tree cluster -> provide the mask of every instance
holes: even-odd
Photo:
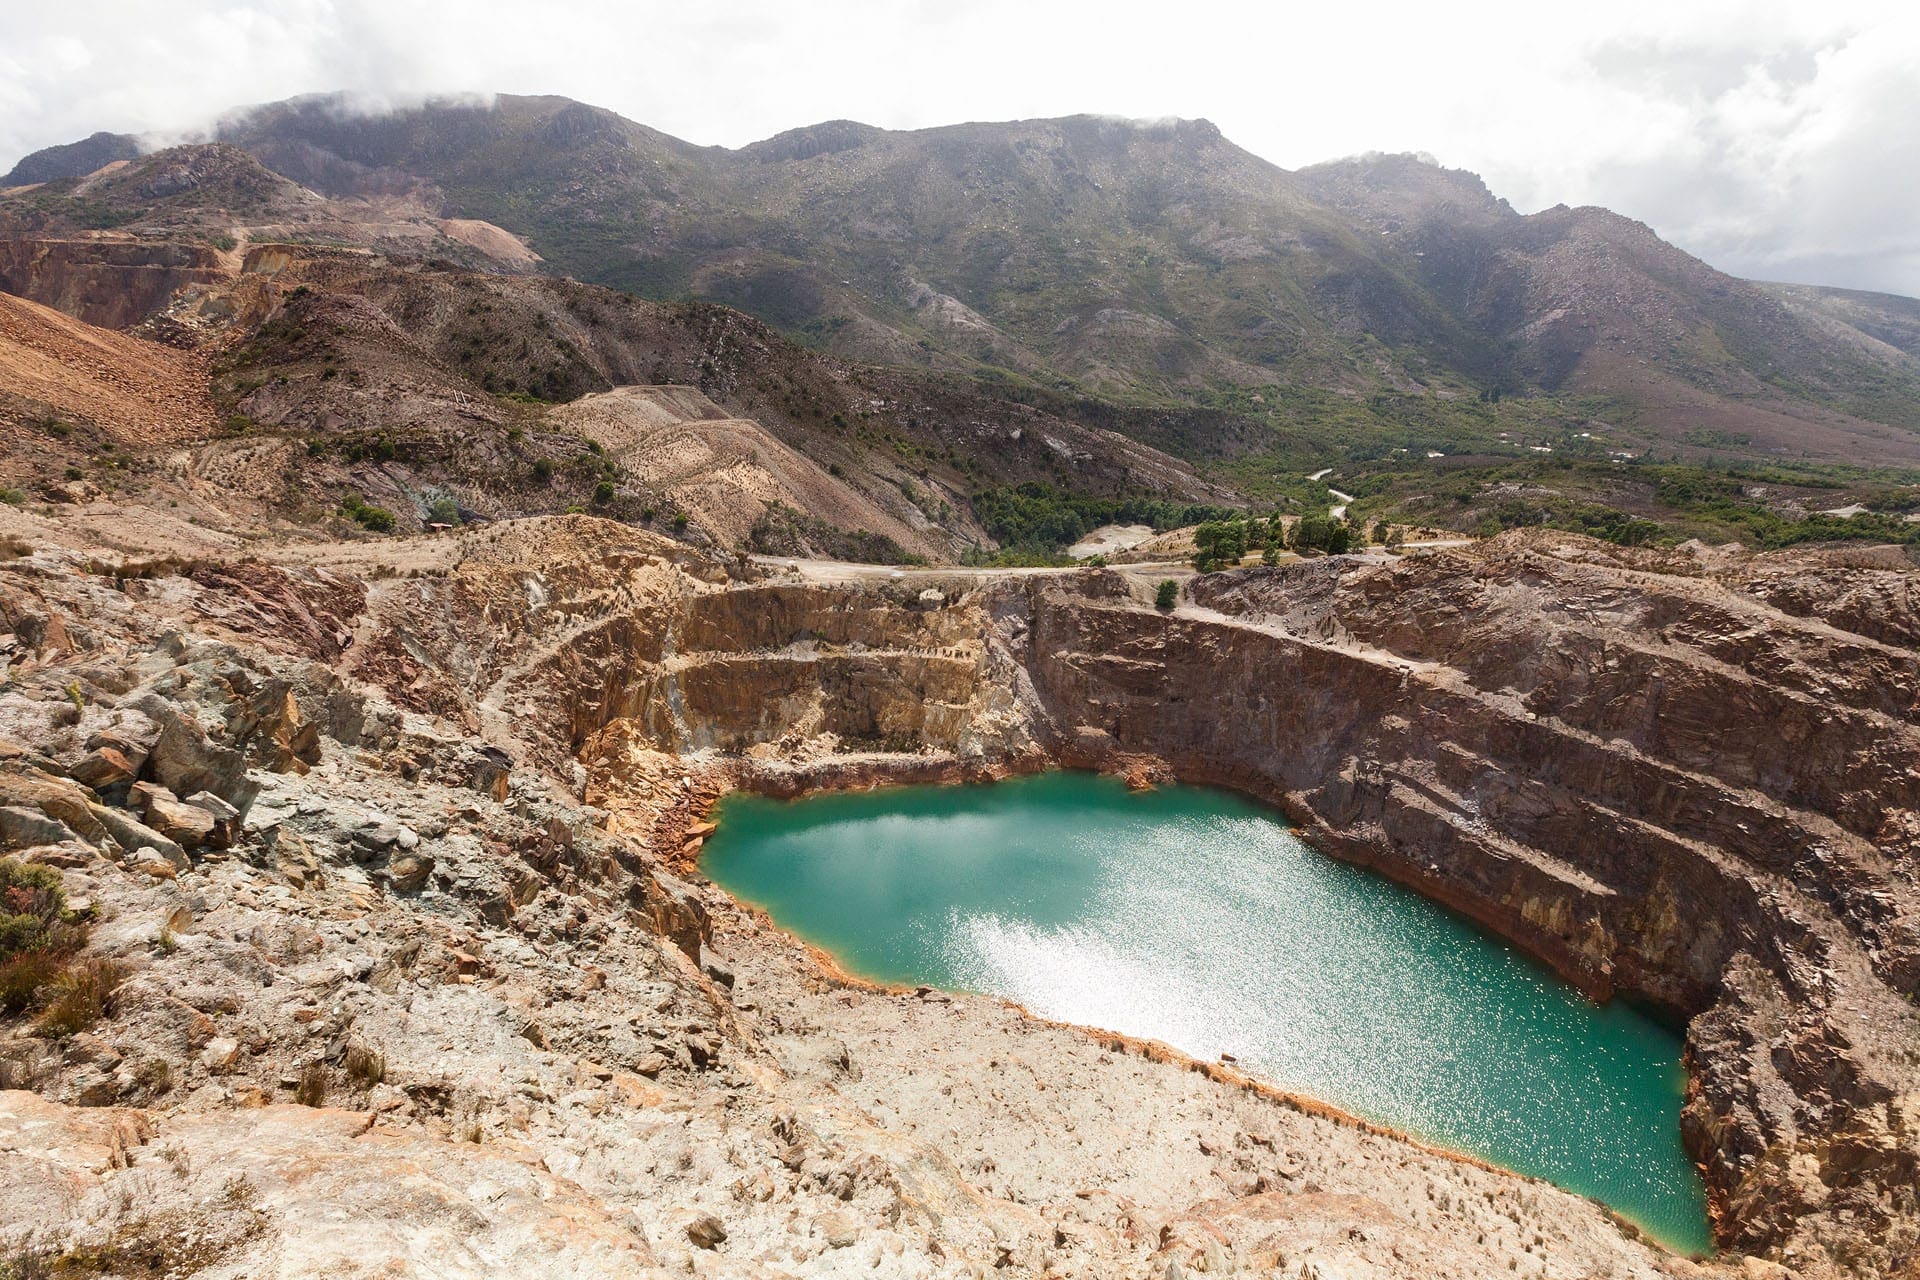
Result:
[[[1360,546],[1365,542],[1363,531],[1346,522],[1326,516],[1308,516],[1297,520],[1289,532],[1277,511],[1264,520],[1250,516],[1202,523],[1196,527],[1194,536],[1196,549],[1192,562],[1197,571],[1206,572],[1237,566],[1251,550],[1259,549],[1263,564],[1275,565],[1282,549],[1303,553],[1343,554]]]

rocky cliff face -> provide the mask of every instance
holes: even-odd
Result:
[[[228,274],[211,245],[48,238],[0,239],[0,291],[39,301],[102,328],[129,329],[161,310],[183,289],[222,282]]]
[[[1825,622],[1820,607],[1871,589],[1857,569],[1796,563],[1805,617],[1788,617],[1762,602],[1786,566],[1774,560],[1617,554],[1587,543],[1513,540],[1383,566],[1339,560],[1197,580],[1196,606],[1171,619],[1055,585],[1004,598],[999,623],[1031,672],[1050,738],[1068,760],[1111,768],[1144,753],[1185,777],[1227,784],[1283,805],[1325,849],[1398,878],[1523,944],[1595,995],[1630,994],[1691,1018],[1688,1137],[1707,1170],[1725,1240],[1806,1266],[1819,1260],[1897,1271],[1913,1246],[1920,914],[1909,841],[1916,759],[1915,654]]]
[[[1801,1261],[1882,1239],[1877,1264],[1893,1268],[1914,1225],[1912,1115],[1920,922],[1911,870],[1919,658],[1864,631],[1899,637],[1909,625],[1910,572],[1808,558],[1621,552],[1582,540],[1509,538],[1484,549],[1385,563],[1337,560],[1195,580],[1195,604],[1168,618],[1145,609],[1117,574],[1045,577],[978,590],[763,585],[691,596],[625,710],[652,751],[757,756],[747,784],[781,790],[851,780],[824,762],[859,752],[935,752],[978,767],[1030,766],[1038,758],[1115,769],[1158,769],[1243,790],[1288,809],[1322,847],[1404,881],[1528,947],[1596,996],[1632,995],[1693,1021],[1689,1138],[1707,1169],[1727,1241]]]
[[[1197,579],[1170,617],[1142,603],[1151,583],[1119,573],[797,572],[715,564],[664,540],[584,517],[518,522],[399,542],[297,546],[110,575],[82,573],[75,527],[6,508],[0,530],[36,548],[0,565],[11,680],[0,693],[0,830],[96,913],[86,952],[125,970],[95,1027],[58,1035],[33,1011],[11,1015],[0,1133],[29,1159],[0,1175],[0,1198],[52,1227],[43,1254],[161,1258],[173,1270],[424,1273],[797,1273],[1161,1275],[1174,1268],[1264,1274],[1695,1274],[1573,1197],[1378,1135],[1153,1048],[1041,1025],[990,1000],[899,995],[848,983],[755,915],[675,874],[696,856],[710,800],[730,785],[774,791],[988,775],[1055,762],[1224,783],[1285,807],[1321,847],[1404,880],[1534,950],[1592,992],[1640,996],[1690,1019],[1688,1138],[1709,1173],[1725,1242],[1815,1275],[1903,1275],[1915,1244],[1915,888],[1910,858],[1913,669],[1906,569],[1701,553],[1629,555],[1577,539],[1520,540],[1396,561],[1335,560]],[[68,1187],[74,1210],[31,1209],[50,1177]],[[325,1225],[343,1213],[369,1225],[351,1239]]]

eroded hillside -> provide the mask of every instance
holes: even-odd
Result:
[[[1119,434],[968,386],[925,382],[814,355],[740,313],[707,305],[662,306],[565,280],[386,257],[369,249],[257,243],[229,253],[125,238],[0,241],[0,283],[70,314],[12,299],[0,345],[0,407],[13,439],[0,478],[27,497],[191,505],[194,520],[224,536],[301,535],[347,522],[417,530],[428,524],[589,509],[720,552],[750,549],[864,559],[949,561],[994,544],[971,507],[980,488],[1034,481],[1092,495],[1141,497],[1180,507],[1229,497],[1186,464]],[[129,395],[149,426],[130,435]]]

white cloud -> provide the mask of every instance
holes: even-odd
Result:
[[[1782,0],[1625,0],[1599,8],[1520,3],[1347,5],[966,0],[731,0],[693,5],[652,0],[567,0],[514,4],[469,0],[169,0],[73,0],[0,9],[0,158],[102,129],[178,131],[238,104],[343,88],[390,103],[450,91],[555,92],[594,102],[696,142],[736,145],[798,125],[843,116],[899,129],[978,119],[1094,112],[1140,117],[1206,116],[1246,147],[1288,167],[1366,150],[1423,151],[1475,171],[1523,210],[1561,202],[1607,204],[1733,272],[1920,292],[1920,54],[1920,8],[1887,0],[1832,0],[1819,6]]]

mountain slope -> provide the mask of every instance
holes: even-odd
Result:
[[[1802,285],[1769,284],[1761,286],[1790,310],[1823,324],[1839,326],[1840,332],[1854,337],[1883,358],[1890,356],[1885,346],[1920,361],[1920,300],[1875,292]]]
[[[8,462],[0,479],[17,479],[14,464],[39,463],[87,451],[166,444],[207,434],[213,426],[206,363],[201,356],[81,322],[51,308],[0,292],[0,446]]]
[[[1889,348],[1873,349],[1783,299],[1775,289],[1729,277],[1659,239],[1649,227],[1603,209],[1557,207],[1524,217],[1496,198],[1470,173],[1447,171],[1407,156],[1379,156],[1315,166],[1300,175],[1320,199],[1348,214],[1413,259],[1420,281],[1508,347],[1517,379],[1540,387],[1634,394],[1655,410],[1687,415],[1707,396],[1761,425],[1783,413],[1804,425],[1767,437],[1780,450],[1824,445],[1820,452],[1842,457],[1866,422],[1920,426],[1919,366]]]
[[[1492,351],[1325,210],[1302,197],[1288,174],[1227,143],[1206,121],[1147,126],[1087,117],[892,133],[842,121],[792,132],[736,152],[695,147],[567,99],[501,97],[488,106],[445,104],[374,119],[344,119],[328,100],[303,100],[260,109],[223,125],[222,134],[294,178],[340,196],[415,180],[433,183],[453,206],[528,234],[559,271],[656,295],[690,292],[730,303],[848,353],[900,362],[990,363],[1101,387],[1150,389],[1270,381],[1278,372],[1324,385],[1372,386],[1362,355],[1377,342],[1407,345],[1409,362],[1486,369]]]
[[[0,189],[85,176],[117,161],[128,161],[139,157],[145,150],[136,136],[102,131],[76,142],[48,147],[24,158],[0,180]]]
[[[0,286],[48,305],[0,294],[0,435],[10,441],[0,486],[55,496],[158,485],[217,492],[222,517],[244,509],[259,529],[324,524],[360,502],[385,511],[402,530],[449,518],[491,518],[582,509],[664,529],[704,546],[875,560],[955,559],[995,542],[973,510],[977,493],[1027,483],[1107,502],[1160,503],[1170,524],[1233,496],[1177,460],[1128,438],[957,380],[850,364],[796,345],[755,319],[713,304],[660,305],[566,279],[392,258],[360,248],[267,243],[225,253],[119,233],[115,239],[0,240]],[[117,457],[116,450],[186,445],[161,471]],[[191,382],[192,412],[141,391],[144,381],[167,385]],[[91,326],[89,320],[166,338],[174,347]]]
[[[1721,274],[1660,240],[1650,229],[1602,210],[1557,208],[1522,217],[1471,176],[1408,157],[1375,156],[1288,173],[1236,147],[1205,121],[1142,123],[1080,117],[892,132],[843,120],[791,131],[738,150],[698,147],[569,99],[501,97],[485,102],[442,102],[378,117],[355,116],[332,98],[299,99],[235,115],[220,132],[279,171],[335,197],[411,187],[440,197],[447,212],[481,217],[527,236],[557,271],[654,296],[696,295],[734,304],[814,343],[863,359],[954,368],[999,367],[1043,383],[1125,396],[1189,399],[1223,388],[1299,384],[1342,393],[1472,394],[1485,389],[1623,393],[1660,421],[1696,416],[1699,396],[1713,401],[1712,419],[1753,417],[1760,451],[1843,457],[1874,423],[1920,427],[1920,370],[1836,334],[1765,289]],[[1806,431],[1770,425],[1783,412]]]
[[[1054,534],[1148,503],[1156,525],[1189,506],[1238,498],[1295,512],[1326,509],[1336,483],[1358,516],[1476,529],[1555,520],[1620,536],[1679,514],[1674,536],[1828,537],[1833,527],[1797,527],[1812,512],[1876,511],[1848,535],[1905,534],[1920,443],[1919,302],[1754,285],[1712,270],[1628,219],[1591,207],[1520,215],[1472,175],[1409,156],[1368,156],[1287,173],[1238,149],[1202,120],[1143,123],[1084,117],[892,132],[844,120],[794,130],[738,150],[698,147],[568,98],[498,97],[365,116],[338,98],[297,99],[235,114],[214,144],[181,147],[0,195],[0,286],[109,327],[136,327],[188,345],[253,332],[295,284],[351,296],[294,303],[227,387],[227,411],[281,431],[429,432],[453,482],[466,405],[499,432],[548,405],[631,385],[690,385],[769,439],[689,427],[741,473],[781,531],[824,522],[846,538],[883,534],[900,553],[949,558],[1009,535],[1024,551],[1056,549]],[[634,510],[701,508],[737,542],[739,512],[665,497],[698,478],[662,436],[630,460],[661,483],[634,493]],[[495,449],[480,479],[495,509],[519,500],[502,487],[537,454]],[[656,299],[726,302],[634,316],[617,294],[592,296],[568,276]],[[989,513],[1037,505],[1036,519],[995,532],[968,508]],[[583,469],[575,490],[537,495],[572,506],[599,489]],[[425,519],[426,503],[403,486],[385,494]],[[828,471],[800,482],[782,448]],[[522,279],[496,298],[479,277]],[[1041,486],[1012,503],[990,490]],[[742,310],[782,331],[742,325]]]

